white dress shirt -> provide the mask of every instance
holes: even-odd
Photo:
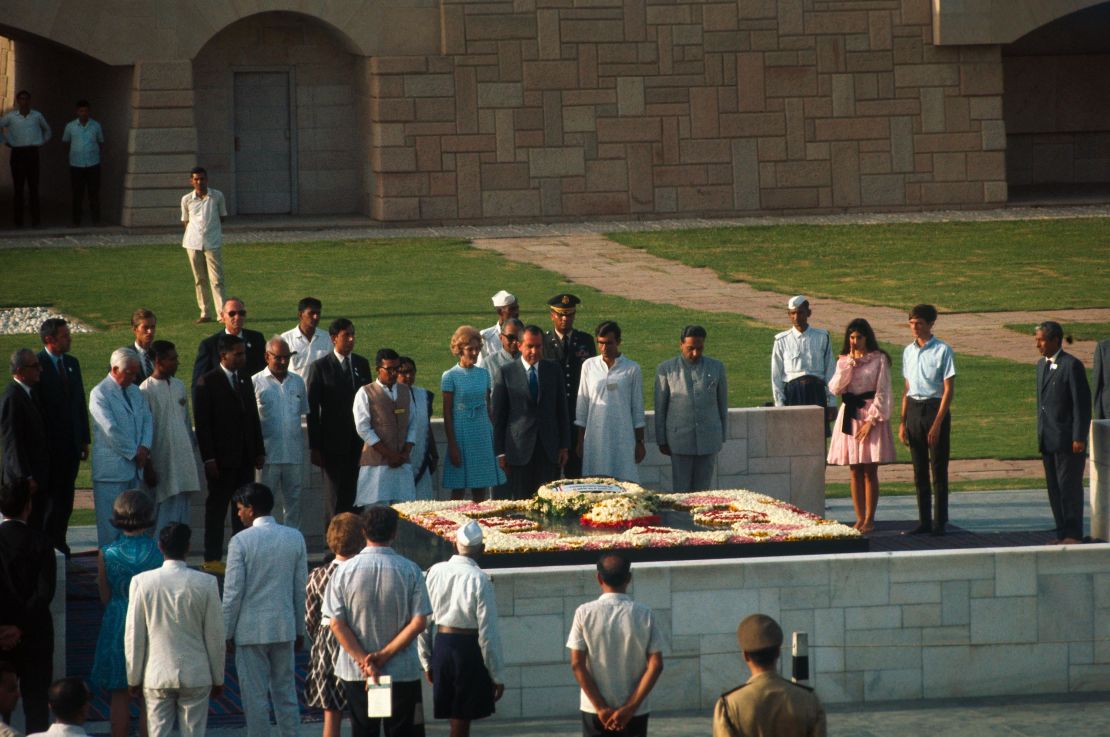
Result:
[[[181,222],[187,223],[183,238],[182,247],[191,250],[214,250],[220,248],[222,241],[222,229],[220,217],[227,216],[225,198],[219,190],[209,188],[205,197],[199,197],[192,190],[181,199]]]
[[[6,143],[12,147],[20,147],[41,146],[50,140],[52,133],[49,125],[43,115],[36,110],[30,110],[26,116],[22,115],[17,108],[0,117],[0,130]]]
[[[816,377],[825,381],[827,385],[836,369],[836,363],[831,346],[831,340],[827,330],[809,326],[803,333],[794,328],[778,333],[775,337],[772,353],[771,372],[772,387],[775,406],[785,406],[785,385],[789,382],[807,375]],[[836,403],[835,395],[827,391],[828,406],[834,407]]]
[[[83,737],[88,734],[82,726],[58,723],[56,722],[50,726],[47,731],[28,735],[28,737]]]
[[[281,334],[282,339],[286,342],[292,354],[290,359],[289,370],[306,380],[309,366],[318,359],[325,356],[334,348],[328,333],[317,328],[314,332],[311,340],[307,339],[297,326]]]
[[[303,378],[289,371],[283,381],[279,381],[267,367],[254,375],[252,379],[264,443],[267,464],[302,464],[304,440],[301,428],[301,417],[307,414],[309,410],[306,387]]]
[[[433,612],[431,619],[439,626],[477,630],[484,663],[494,683],[504,683],[504,663],[493,584],[488,576],[472,558],[454,554],[448,561],[434,564],[426,574],[426,583]],[[422,635],[419,648],[422,667],[426,671],[430,670],[431,645],[430,630]]]

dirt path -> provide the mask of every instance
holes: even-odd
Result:
[[[695,268],[610,241],[598,233],[532,237],[480,238],[473,240],[475,247],[492,251],[517,262],[539,264],[563,274],[568,279],[609,294],[710,312],[739,314],[778,329],[788,327],[785,304],[789,295],[756,289],[747,284],[723,282],[711,268]],[[1110,321],[1110,308],[1076,310],[1059,310],[945,314],[937,321],[937,334],[951,344],[956,353],[1005,359],[1031,364],[1038,358],[1031,337],[1004,328],[1005,323],[1035,323],[1049,318],[1064,323],[1079,321]],[[862,305],[829,299],[813,299],[813,324],[831,329],[832,334],[858,316],[868,319],[880,340],[900,345],[909,341],[905,312],[889,308]],[[1096,343],[1082,340],[1067,348],[1090,367]]]

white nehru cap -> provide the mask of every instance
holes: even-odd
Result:
[[[797,295],[790,298],[787,304],[788,310],[796,310],[804,304],[808,304],[808,298],[803,295]]]
[[[456,538],[458,543],[465,547],[473,547],[482,544],[483,538],[483,534],[481,526],[477,522],[473,520],[458,528]]]
[[[517,299],[513,294],[505,290],[501,290],[492,297],[493,306],[498,308],[508,306],[516,303]]]

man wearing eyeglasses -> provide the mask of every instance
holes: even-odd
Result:
[[[512,293],[502,290],[491,297],[498,319],[497,323],[481,331],[481,351],[475,365],[490,369],[488,363],[493,355],[497,354],[501,349],[504,341],[499,340],[503,333],[508,320],[519,318],[519,305],[516,297]]]
[[[261,333],[244,327],[247,311],[244,302],[239,297],[231,297],[224,302],[220,315],[225,328],[204,339],[199,345],[192,375],[192,386],[195,390],[196,385],[201,376],[216,369],[220,364],[218,342],[221,336],[230,335],[238,337],[245,342],[246,362],[243,372],[243,376],[252,376],[266,367],[265,350],[265,339]]]
[[[412,421],[413,393],[408,385],[397,381],[401,363],[399,354],[391,348],[382,348],[376,355],[377,377],[375,381],[362,387],[356,395],[353,408],[356,429],[364,444],[360,458],[355,507],[415,500],[415,484],[410,459],[411,452],[417,438],[418,424]]]
[[[509,318],[500,328],[500,342],[501,348],[486,359],[483,365],[491,374],[491,381],[495,383],[498,372],[506,365],[516,360],[520,355],[520,342],[522,338],[524,327],[523,322],[517,318]]]
[[[265,356],[267,367],[252,376],[253,385],[265,449],[265,464],[257,475],[257,480],[272,490],[284,513],[280,520],[287,526],[299,529],[301,521],[301,495],[304,455],[301,419],[309,410],[305,381],[290,370],[291,351],[287,341],[276,335],[266,345]]]

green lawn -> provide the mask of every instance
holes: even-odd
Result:
[[[449,335],[462,322],[484,327],[495,321],[488,297],[501,288],[510,289],[521,299],[523,320],[550,327],[544,302],[552,295],[568,288],[583,298],[577,326],[588,331],[603,319],[615,319],[623,325],[625,353],[644,367],[646,405],[651,406],[651,378],[657,363],[674,355],[681,326],[698,321],[709,330],[708,352],[725,362],[728,370],[731,406],[759,406],[770,400],[768,359],[774,332],[739,316],[709,314],[604,295],[586,287],[569,285],[557,274],[540,268],[511,262],[455,239],[234,245],[226,248],[225,263],[229,293],[243,297],[249,310],[248,326],[268,336],[294,326],[296,300],[311,293],[324,301],[324,324],[341,315],[354,320],[358,333],[356,351],[371,357],[379,347],[389,346],[413,356],[419,365],[418,383],[438,391],[439,375],[455,362],[449,351]],[[214,325],[194,326],[196,310],[188,265],[179,248],[171,246],[6,250],[0,280],[0,293],[5,304],[48,304],[95,325],[101,332],[74,336],[73,354],[81,361],[87,392],[104,376],[110,351],[132,341],[128,319],[135,306],[150,306],[159,315],[158,337],[176,342],[184,358],[180,374],[188,382],[196,344],[216,329]],[[953,438],[953,457],[1031,457],[1035,454],[1031,368],[1005,361],[960,356]],[[37,336],[0,336],[0,354],[6,356],[18,346],[38,347]],[[887,346],[895,360],[894,376],[900,376],[900,349]],[[88,485],[87,468],[78,479]]]
[[[1081,323],[1077,322],[1062,325],[1065,335],[1071,335],[1075,340],[1092,341],[1099,341],[1110,338],[1110,323],[1102,322]],[[1033,337],[1037,324],[1031,323],[1026,324],[1005,324],[1005,328]]]
[[[1042,477],[1023,478],[983,479],[970,481],[952,481],[949,485],[950,492],[964,492],[993,491],[1013,489],[1038,489],[1044,486],[1046,480]],[[882,473],[880,469],[880,494],[886,496],[910,496],[916,494],[913,482],[888,482],[882,481]],[[826,483],[826,497],[831,498],[850,498],[850,486],[844,483]]]
[[[695,230],[608,234],[611,239],[691,266],[712,268],[726,281],[738,281],[782,293],[836,298],[859,303],[904,308],[923,302],[933,303],[943,311],[990,311],[1101,307],[1110,304],[1110,270],[1105,266],[1110,252],[1110,219],[1087,219],[1003,222],[822,226],[795,225],[715,228]]]

